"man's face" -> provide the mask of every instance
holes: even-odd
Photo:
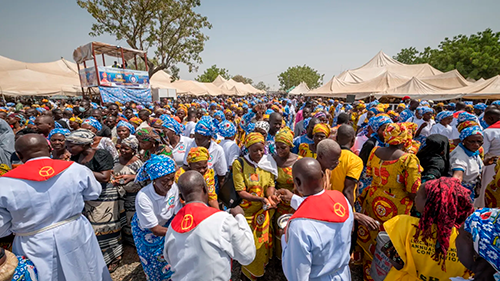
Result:
[[[53,112],[53,117],[55,120],[59,120],[63,118],[63,112],[59,110],[57,110]]]
[[[43,134],[47,136],[49,133],[53,128],[52,124],[48,122],[48,117],[37,117],[35,120],[35,128],[38,133]]]
[[[118,116],[119,110],[117,105],[113,105],[109,107],[109,111],[112,116]]]
[[[101,121],[102,116],[101,111],[97,110],[93,110],[92,113],[92,117],[93,117],[98,120]]]
[[[305,119],[311,117],[311,109],[307,107],[303,109],[303,118]]]
[[[280,129],[282,125],[282,120],[283,120],[281,116],[276,116],[278,117],[271,118],[270,122],[270,128],[269,132],[271,135],[275,135]]]
[[[204,136],[198,133],[195,133],[194,137],[196,145],[202,147],[206,147],[206,149],[209,145],[211,140],[211,137],[209,136]]]
[[[126,110],[125,110],[124,114],[126,118],[130,120],[130,119],[134,117],[133,111],[129,109],[128,109]]]
[[[115,121],[117,121],[116,117],[113,116],[109,116],[105,121],[106,125],[110,128],[114,128],[115,127],[117,122]]]
[[[85,110],[86,113],[90,108],[90,102],[86,101],[83,101],[82,104],[82,106]]]
[[[338,165],[339,163],[340,153],[328,153],[327,157],[323,155],[319,155],[318,154],[317,159],[323,169],[327,169],[331,170],[335,169]]]

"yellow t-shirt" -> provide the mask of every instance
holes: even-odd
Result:
[[[416,227],[419,223],[419,219],[406,215],[399,215],[387,221],[383,225],[391,241],[404,263],[404,267],[400,270],[393,268],[390,270],[385,280],[450,280],[451,277],[458,277],[469,278],[468,272],[458,259],[457,251],[455,243],[458,233],[457,229],[453,227],[450,239],[450,243],[445,262],[446,272],[441,269],[441,265],[432,259],[432,255],[434,254],[436,241],[428,240],[427,244],[420,240],[417,241],[413,238],[416,232]]]
[[[349,178],[356,181],[359,181],[361,174],[363,170],[363,163],[361,158],[351,151],[346,149],[342,149],[338,165],[335,169],[331,171],[330,178],[331,190],[336,190],[343,193],[344,187],[345,179]],[[354,191],[354,202],[356,199],[356,188]]]
[[[213,169],[208,169],[206,173],[203,176],[205,180],[208,190],[209,199],[210,201],[215,200],[217,200],[217,195],[215,191],[215,173]],[[185,173],[185,171],[182,167],[176,171],[175,176],[175,183],[178,183],[178,180],[180,176],[184,173]]]

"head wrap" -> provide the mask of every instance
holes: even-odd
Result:
[[[131,149],[137,152],[138,146],[139,148],[139,143],[137,139],[134,135],[130,135],[130,136],[122,140],[121,139],[121,144],[129,146]]]
[[[418,125],[416,123],[410,122],[402,122],[404,123],[400,123],[405,126],[408,131],[409,136],[412,137],[416,133],[418,129]]]
[[[500,209],[481,208],[477,210],[467,218],[464,224],[464,229],[472,235],[473,245],[476,252],[483,258],[490,263],[497,272],[500,271],[500,249],[497,244],[500,237],[500,224],[498,221],[500,213]]]
[[[231,137],[235,135],[237,131],[235,125],[231,122],[227,120],[223,120],[219,125],[219,133],[222,137],[226,138],[227,137]]]
[[[500,106],[500,100],[496,100],[492,102],[491,105]]]
[[[453,116],[453,112],[449,111],[441,111],[440,114],[439,112],[435,118],[437,123],[439,123],[445,118],[447,118]]]
[[[317,112],[314,116],[314,118],[319,118],[317,119],[325,118],[327,117],[325,113],[326,112],[321,111],[319,112]]]
[[[475,121],[477,120],[476,116],[470,113],[467,112],[463,112],[459,114],[457,120],[457,124],[459,124],[466,121]]]
[[[427,113],[432,113],[430,114],[434,113],[434,110],[432,108],[428,107],[421,107],[421,115],[423,115]]]
[[[376,107],[373,107],[368,110],[369,111],[376,115],[382,112],[381,110],[380,112],[380,109]]]
[[[421,101],[420,104],[420,106],[425,107],[429,107],[430,106],[429,102],[425,101]]]
[[[131,135],[135,134],[135,129],[133,125],[125,121],[121,120],[117,123],[116,128],[125,127],[128,129],[129,129]]]
[[[75,122],[79,124],[82,124],[83,120],[78,117],[72,117],[68,120],[74,122]]]
[[[474,135],[479,135],[483,136],[483,134],[481,128],[478,126],[473,126],[463,129],[460,133],[460,140],[463,141],[468,137]]]
[[[287,127],[286,127],[277,132],[277,133],[275,137],[275,143],[277,142],[281,142],[291,147],[293,147],[293,143],[294,133]]]
[[[474,109],[477,109],[482,111],[486,110],[487,106],[487,105],[483,103],[479,103],[475,105],[474,104]]]
[[[148,180],[154,180],[159,178],[170,174],[175,173],[175,163],[173,159],[164,155],[158,155],[152,154],[150,159],[144,163],[142,167],[138,170],[136,178],[136,182],[140,182]]]
[[[217,132],[217,128],[216,128],[212,118],[209,116],[203,116],[198,122],[195,127],[195,132],[204,136],[214,136]]]
[[[135,134],[138,140],[145,141],[155,141],[159,143],[161,142],[160,136],[159,136],[153,128],[149,127],[143,127],[145,128],[138,129]]]
[[[393,123],[390,117],[386,115],[378,115],[380,116],[375,116],[370,118],[368,122],[368,126],[371,127],[374,132],[377,132],[382,125],[386,124]]]
[[[165,115],[161,115],[160,118],[163,122],[163,127],[164,127],[173,131],[176,135],[180,135],[183,133],[184,129],[184,125],[181,124],[175,120],[175,119],[168,115],[164,114]]]
[[[137,117],[133,117],[131,118],[130,118],[129,122],[132,124],[140,125],[143,122],[142,119],[141,119]]]
[[[323,123],[319,123],[315,125],[313,129],[313,135],[317,133],[324,133],[327,138],[330,134],[331,129],[330,129],[329,125]]]
[[[307,129],[308,126],[310,121],[312,118],[310,117],[305,119],[304,118],[303,125],[304,129]]]
[[[93,144],[93,139],[94,139],[96,135],[92,132],[86,129],[79,129],[72,132],[66,137],[66,141],[69,142],[79,145]]]
[[[264,121],[258,121],[257,123],[256,121],[255,128],[258,128],[263,129],[266,133],[269,132],[270,126],[268,122]]]
[[[396,107],[401,108],[405,109],[406,108],[406,104],[402,103],[398,104],[399,105]]]
[[[245,147],[248,148],[252,145],[258,143],[265,143],[265,140],[263,135],[257,132],[252,132],[246,136],[245,143]]]
[[[377,100],[375,100],[373,101],[368,104],[368,108],[372,108],[375,107],[381,103]]]
[[[456,104],[454,103],[449,103],[448,106],[454,109],[456,106]]]
[[[82,124],[86,124],[90,125],[96,129],[98,131],[100,131],[102,129],[102,125],[101,124],[98,120],[93,117],[90,117],[86,119],[82,122]]]
[[[194,163],[202,161],[208,161],[210,157],[209,151],[204,147],[192,147],[188,153],[186,161],[189,163]]]
[[[157,118],[151,118],[149,121],[149,126],[153,127],[153,126],[157,125],[155,126],[161,126],[163,125],[163,121],[161,119]]]
[[[392,123],[388,125],[387,126],[383,133],[384,138],[384,142],[390,145],[396,145],[405,144],[410,137],[409,138],[408,130],[403,124],[397,123]]]
[[[56,129],[52,129],[49,134],[48,137],[49,141],[53,135],[57,134],[61,134],[65,136],[65,137],[69,135],[70,133],[71,132],[67,129],[57,128]]]
[[[225,116],[224,112],[220,110],[216,111],[213,115],[214,119],[216,117],[220,117],[222,121],[226,119]]]

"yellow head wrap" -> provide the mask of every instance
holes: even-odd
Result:
[[[74,122],[75,122],[79,124],[82,124],[83,120],[78,117],[72,117],[68,120]]]
[[[409,140],[407,139],[411,139],[408,129],[402,124],[398,123],[392,123],[388,124],[383,133],[384,139],[385,142],[390,145],[395,145],[404,144]]]
[[[191,148],[186,159],[188,163],[194,163],[202,161],[208,161],[210,156],[210,155],[208,151],[205,147],[194,147],[192,148]]]
[[[324,133],[327,138],[330,134],[331,129],[330,129],[329,125],[323,123],[319,123],[315,125],[313,129],[313,135],[317,133]]]
[[[257,132],[252,132],[246,136],[245,145],[246,149],[247,148],[254,144],[259,143],[265,143],[265,140],[263,135]]]
[[[279,131],[278,132],[275,137],[275,142],[280,142],[285,144],[291,147],[293,147],[293,142],[294,134],[287,126]]]

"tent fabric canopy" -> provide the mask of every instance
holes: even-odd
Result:
[[[292,89],[289,93],[291,95],[296,95],[305,94],[309,92],[310,90],[306,83],[305,82],[301,82],[299,85]]]
[[[73,59],[78,63],[82,63],[82,62],[94,59],[92,49],[93,46],[96,55],[104,54],[110,56],[117,57],[121,57],[121,51],[122,49],[125,60],[129,60],[133,58],[137,55],[143,55],[147,52],[130,48],[126,48],[105,43],[99,42],[91,42],[82,46],[81,46],[74,50],[73,55]]]

